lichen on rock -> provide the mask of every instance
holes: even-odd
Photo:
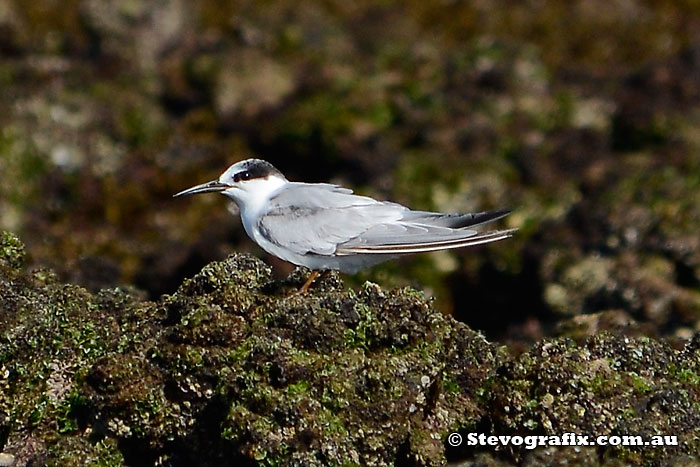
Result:
[[[79,287],[60,283],[50,272],[2,269],[0,281],[0,452],[18,465],[231,465],[260,463],[267,465],[442,465],[446,460],[472,462],[534,462],[543,457],[560,462],[596,459],[636,463],[664,462],[698,455],[700,362],[697,337],[680,351],[654,339],[598,333],[578,344],[568,339],[544,340],[517,357],[432,307],[420,292],[408,288],[386,291],[369,282],[356,290],[346,289],[338,275],[330,275],[304,296],[295,293],[308,272],[301,268],[284,281],[272,280],[270,268],[258,259],[237,253],[207,266],[172,294],[150,302],[134,291],[107,289],[94,294]],[[574,451],[550,447],[531,451],[520,445],[501,451],[449,446],[445,440],[451,432],[505,435],[560,435],[569,431],[581,434],[677,435],[680,445],[661,450],[647,447],[609,446]],[[5,233],[2,241],[21,252],[21,243]]]

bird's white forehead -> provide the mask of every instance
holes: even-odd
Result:
[[[264,179],[272,177],[276,177],[284,180],[285,178],[282,173],[271,164],[263,160],[257,159],[249,159],[240,161],[232,165],[221,174],[219,180],[224,181],[231,180],[238,173],[246,171],[249,173],[251,179]]]
[[[240,161],[230,166],[221,174],[219,178],[220,180],[232,178],[234,174],[244,170],[244,163],[247,161]]]

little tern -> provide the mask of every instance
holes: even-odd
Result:
[[[354,194],[352,190],[333,184],[291,182],[270,163],[259,159],[248,159],[233,164],[216,180],[189,188],[174,195],[174,197],[213,192],[219,192],[231,199],[238,206],[244,229],[249,237],[266,252],[291,263],[311,269],[313,273],[300,290],[304,293],[321,271],[334,270],[352,274],[360,270],[403,255],[451,249],[489,243],[510,237],[516,229],[479,232],[473,227],[505,217],[511,211],[501,210],[464,214],[415,211],[399,204]]]

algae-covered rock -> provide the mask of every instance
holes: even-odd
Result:
[[[42,271],[13,280],[2,279],[0,362],[3,388],[0,404],[4,451],[25,463],[38,462],[79,464],[107,459],[132,465],[168,464],[229,465],[239,461],[263,461],[267,463],[340,464],[353,463],[387,465],[399,458],[425,464],[439,464],[444,458],[443,438],[452,430],[473,425],[484,415],[476,400],[477,389],[494,370],[495,349],[478,334],[435,311],[419,292],[406,289],[387,292],[369,283],[357,292],[345,289],[334,275],[305,297],[294,293],[303,278],[300,272],[284,282],[272,281],[269,268],[251,257],[235,255],[222,262],[213,263],[160,302],[148,302],[120,290],[106,290],[94,295],[79,287],[57,283],[50,273]]]
[[[19,269],[23,264],[25,253],[25,248],[21,241],[14,235],[3,230],[0,234],[0,261],[3,265],[12,269]]]
[[[137,451],[174,464],[197,462],[209,465],[232,463],[232,458],[274,464],[294,462],[317,465],[354,463],[384,465],[392,463],[399,456],[430,464],[440,463],[444,455],[442,440],[451,429],[475,423],[482,415],[475,399],[475,389],[493,369],[494,349],[482,337],[434,311],[419,293],[408,290],[385,292],[370,283],[357,293],[343,289],[336,277],[320,285],[320,289],[306,296],[294,295],[295,288],[270,281],[270,271],[259,260],[233,255],[223,262],[211,264],[181,287],[178,292],[153,305],[153,314],[161,317],[156,340],[140,348],[134,355],[113,354],[94,363],[84,385],[94,423],[106,427],[105,435],[120,437]]]
[[[549,1],[545,12],[526,3],[504,7],[496,2],[331,2],[283,0],[272,2],[222,2],[218,0],[80,0],[44,2],[0,0],[0,172],[0,229],[17,232],[30,249],[29,265],[50,268],[64,281],[80,284],[91,291],[133,283],[154,298],[170,292],[210,261],[251,248],[242,229],[215,196],[173,201],[171,194],[214,177],[234,161],[253,156],[271,161],[292,181],[341,183],[365,195],[396,201],[416,209],[455,212],[513,209],[498,228],[519,228],[517,236],[498,245],[431,255],[366,270],[359,278],[394,286],[419,285],[436,299],[436,307],[499,340],[533,342],[580,315],[620,311],[661,336],[686,338],[700,328],[699,186],[700,58],[697,45],[700,5],[696,2],[614,2],[601,9],[592,1]],[[468,305],[477,302],[494,313],[472,314]]]
[[[697,351],[698,340],[689,343],[683,351],[675,351],[665,343],[644,337],[631,338],[601,332],[580,345],[564,339],[540,341],[534,348],[499,368],[498,375],[487,388],[494,431],[499,434],[540,435],[558,435],[569,433],[587,436],[591,442],[599,436],[639,436],[641,441],[651,443],[654,435],[673,435],[677,444],[660,449],[656,446],[609,446],[605,449],[597,448],[604,460],[619,460],[634,464],[668,461],[684,455],[698,455],[700,448],[698,441],[700,417],[697,404],[700,393],[696,372],[700,363],[700,355]],[[557,452],[555,458],[567,457],[566,452]],[[525,451],[516,452],[516,458],[525,455]]]
[[[448,459],[467,463],[570,462],[602,460],[638,464],[697,457],[700,432],[698,338],[679,351],[657,340],[600,333],[579,344],[564,339],[546,340],[519,356],[510,356],[461,323],[434,310],[422,294],[410,289],[383,290],[370,282],[353,291],[332,274],[304,296],[295,293],[307,273],[300,269],[283,281],[272,280],[270,268],[257,259],[237,254],[209,265],[170,295],[152,303],[134,291],[107,289],[94,294],[79,287],[58,282],[49,271],[2,270],[0,290],[0,453],[15,465],[363,465],[441,465]],[[582,450],[515,446],[496,452],[483,447],[453,446],[445,441],[453,432],[493,435],[558,435],[568,432],[589,435],[677,436],[678,444],[664,449],[629,446],[586,447]],[[19,251],[22,243],[7,233],[2,237]]]

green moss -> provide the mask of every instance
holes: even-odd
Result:
[[[56,420],[58,432],[62,434],[75,434],[79,429],[78,423],[76,418],[77,414],[87,408],[87,398],[82,394],[75,390],[74,390],[59,404],[55,408],[55,413],[53,416]]]
[[[18,237],[9,232],[1,231],[0,234],[0,261],[4,263],[12,269],[20,269],[24,261],[25,253],[25,247]]]
[[[306,381],[299,381],[298,383],[292,384],[286,387],[287,394],[293,396],[298,395],[302,395],[308,392],[310,388],[310,383]]]
[[[692,385],[696,385],[700,384],[700,375],[695,369],[687,368],[680,368],[675,364],[669,364],[668,371],[669,375],[678,380],[682,382],[687,383]]]
[[[78,287],[62,285],[51,277],[21,276],[12,283],[22,291],[1,295],[9,312],[2,315],[4,329],[21,339],[0,339],[0,406],[9,442],[29,433],[46,441],[50,464],[73,458],[108,466],[130,461],[134,449],[150,460],[174,461],[184,455],[212,465],[226,465],[226,455],[273,466],[293,462],[345,465],[395,463],[398,455],[426,464],[442,464],[447,453],[441,441],[452,429],[488,426],[497,434],[558,433],[562,432],[635,433],[652,426],[655,431],[680,433],[683,439],[694,437],[698,428],[670,410],[643,410],[645,402],[654,399],[664,407],[682,407],[688,414],[699,411],[696,366],[692,352],[677,352],[652,339],[625,339],[603,333],[580,344],[563,339],[545,340],[516,357],[488,343],[483,337],[433,309],[422,293],[407,289],[388,291],[367,283],[357,292],[345,290],[339,282],[328,282],[304,296],[286,296],[284,284],[271,282],[268,269],[257,260],[237,255],[210,265],[170,296],[151,304],[115,290],[94,295]],[[633,456],[638,451],[607,447],[603,456]],[[100,428],[99,437],[85,439],[82,434]],[[517,461],[525,453],[516,449],[507,455]],[[71,458],[66,446],[75,446],[78,457]],[[0,277],[0,287],[9,292],[9,283]]]
[[[59,439],[54,443],[49,446],[47,466],[58,467],[69,465],[77,465],[93,467],[119,467],[125,465],[124,459],[115,440],[109,439],[104,439],[94,442],[86,437],[65,437]]]
[[[652,382],[636,373],[637,372],[630,372],[628,375],[632,382],[631,383],[634,391],[638,394],[644,394],[648,393],[653,390],[655,385]]]

